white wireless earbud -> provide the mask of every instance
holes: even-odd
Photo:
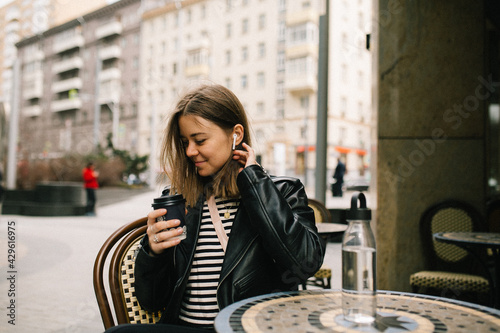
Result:
[[[235,150],[236,146],[236,144],[237,134],[233,134],[233,141],[232,150]]]

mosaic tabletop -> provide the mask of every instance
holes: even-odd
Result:
[[[342,312],[342,295],[340,291],[332,290],[306,290],[308,291],[285,292],[264,295],[237,302],[223,309],[217,317],[215,323],[216,332],[299,332],[303,333],[314,332],[462,332],[500,332],[500,311],[495,309],[449,299],[406,293],[380,291],[377,295],[377,315],[375,323],[371,326],[359,325],[344,320]]]

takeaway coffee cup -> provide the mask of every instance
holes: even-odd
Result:
[[[153,209],[157,209],[164,208],[168,211],[166,214],[157,218],[156,221],[165,221],[173,219],[177,219],[181,221],[179,226],[183,228],[183,233],[173,238],[185,239],[187,231],[185,224],[185,200],[182,195],[178,194],[172,195],[167,194],[164,190],[161,197],[155,198],[152,205]]]

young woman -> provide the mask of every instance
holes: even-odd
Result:
[[[303,186],[298,179],[271,176],[258,164],[252,147],[247,118],[241,103],[231,91],[220,85],[204,85],[184,96],[178,103],[165,130],[160,163],[171,182],[169,191],[184,195],[187,201],[187,239],[172,238],[182,233],[178,220],[156,222],[156,218],[166,214],[166,209],[153,210],[148,216],[148,231],[136,260],[135,273],[136,294],[142,308],[152,311],[162,311],[161,323],[154,325],[131,325],[119,326],[120,332],[136,332],[143,329],[149,332],[175,332],[213,329],[214,318],[221,309],[236,301],[257,295],[279,291],[296,290],[299,284],[317,271],[323,262],[324,246],[317,233],[313,212],[308,206],[308,200]],[[222,236],[214,226],[220,218],[223,226]]]

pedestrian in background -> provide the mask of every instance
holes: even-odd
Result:
[[[98,171],[95,171],[93,162],[89,162],[86,168],[84,168],[82,174],[84,183],[84,187],[86,191],[86,199],[87,197],[86,210],[85,215],[90,216],[95,216],[96,193],[96,189],[99,187],[97,179],[98,175]]]
[[[334,182],[332,185],[332,193],[333,197],[342,197],[343,195],[342,187],[344,182],[344,175],[346,171],[346,169],[345,165],[342,161],[341,158],[338,158],[338,163],[335,169],[333,176]]]

